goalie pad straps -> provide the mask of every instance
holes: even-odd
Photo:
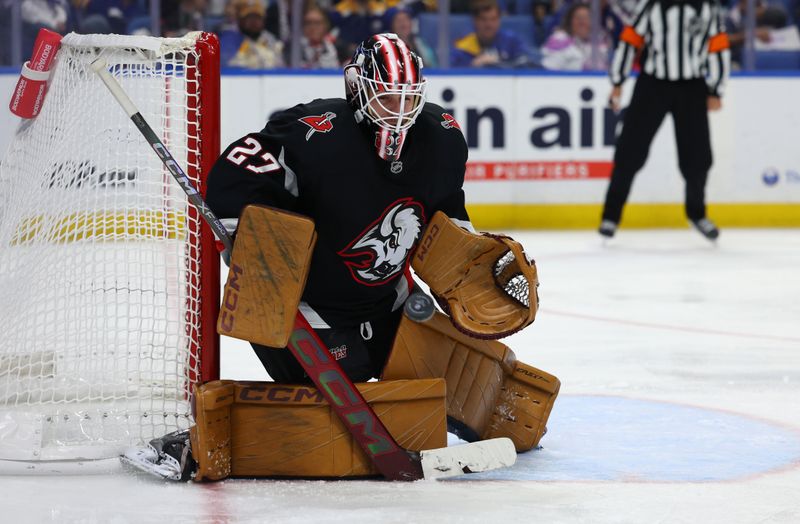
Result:
[[[308,275],[311,257],[316,240],[316,235],[313,221],[300,215],[268,207],[251,205],[244,208],[239,219],[236,240],[230,262],[230,266],[217,325],[218,333],[270,347],[285,347],[292,331],[300,300]]]
[[[317,389],[310,385],[292,385],[263,382],[213,381],[197,388],[197,424],[191,431],[193,454],[199,466],[194,480],[219,480],[228,476],[247,477],[338,478],[376,476],[379,472],[332,410]],[[445,397],[445,382],[441,379],[427,379],[361,383],[357,387],[401,447],[415,451],[444,447],[447,443]]]
[[[454,325],[461,331],[475,338],[496,339],[512,334],[533,322],[538,306],[537,286],[538,282],[535,265],[527,259],[520,244],[507,237],[472,233],[461,228],[441,212],[437,212],[430,222],[412,260],[412,266],[419,277],[426,282],[444,310],[449,314]]]
[[[391,353],[383,371],[383,380],[441,377],[447,382],[447,412],[450,428],[465,440],[472,441],[506,436],[514,442],[517,451],[525,451],[537,446],[545,431],[545,427],[560,387],[560,382],[556,377],[516,360],[514,353],[506,346],[496,341],[474,339],[456,330],[445,315],[437,312],[429,321],[418,323],[403,316]]]

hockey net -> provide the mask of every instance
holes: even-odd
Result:
[[[186,196],[91,69],[89,63],[102,54],[111,71],[202,193],[204,175],[219,153],[219,69],[217,40],[213,35],[198,33],[171,39],[122,36],[68,35],[63,39],[41,114],[21,124],[0,168],[0,318],[4,319],[0,345],[0,460],[31,461],[103,459],[117,456],[126,447],[193,424],[189,393],[194,382],[217,378],[217,340],[214,330],[219,290],[218,256],[207,228],[187,202]]]

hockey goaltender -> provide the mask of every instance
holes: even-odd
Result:
[[[336,478],[387,475],[378,432],[346,410],[346,400],[361,398],[342,381],[329,382],[339,368],[350,378],[389,434],[389,442],[413,457],[447,445],[447,429],[469,442],[508,437],[518,453],[538,446],[560,385],[556,377],[516,360],[512,351],[497,340],[531,324],[538,306],[536,269],[518,243],[507,237],[475,233],[465,208],[462,188],[468,151],[457,121],[440,107],[426,101],[421,59],[394,34],[378,34],[361,43],[344,72],[346,99],[318,99],[274,115],[263,130],[238,139],[224,151],[208,177],[207,203],[236,239],[218,327],[220,333],[248,340],[274,382],[214,381],[195,387],[196,426],[127,452],[123,461],[170,479],[219,480],[230,476]],[[328,373],[309,374],[315,364],[296,349],[303,329],[313,334],[320,347],[326,347]],[[410,268],[426,283],[443,312],[437,311],[412,278]]]

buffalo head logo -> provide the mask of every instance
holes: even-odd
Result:
[[[395,202],[388,207],[379,219],[374,222],[356,239],[337,254],[343,257],[354,278],[360,283],[371,286],[383,284],[401,273],[406,265],[412,250],[421,234],[424,221],[424,213],[421,205],[408,197]]]

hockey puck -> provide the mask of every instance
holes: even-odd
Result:
[[[404,314],[410,319],[416,322],[424,322],[430,319],[434,315],[435,309],[433,299],[427,295],[421,292],[413,292],[406,301],[404,307]]]

